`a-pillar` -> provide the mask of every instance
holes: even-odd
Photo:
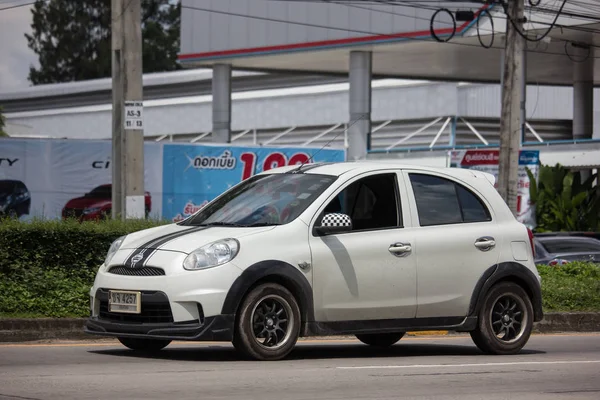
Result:
[[[212,141],[216,143],[231,143],[231,80],[232,74],[231,69],[231,65],[227,64],[217,64],[213,66],[212,87]]]
[[[573,88],[573,139],[589,139],[593,137],[594,103],[594,75],[593,71],[594,67],[594,55],[592,50],[579,50],[578,54],[574,54],[572,58],[586,60],[574,63]]]
[[[371,99],[372,53],[365,51],[350,51],[349,70],[349,106],[350,120],[348,124],[348,142],[347,157],[348,161],[365,160],[370,146],[371,120]]]

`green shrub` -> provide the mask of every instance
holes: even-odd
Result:
[[[88,315],[88,294],[97,270],[102,263],[110,245],[117,237],[133,232],[168,223],[161,221],[136,220],[124,222],[115,220],[80,223],[74,220],[60,221],[37,220],[29,222],[21,222],[16,220],[2,219],[0,225],[0,317],[17,316],[72,317]]]
[[[542,291],[544,307],[547,312],[554,311],[600,311],[600,267],[594,264],[588,263],[574,262],[565,265],[549,266],[539,266],[538,269],[542,279]]]
[[[168,223],[164,221],[111,221],[79,223],[75,221],[35,221],[26,223],[12,220],[0,220],[0,317],[84,317],[88,316],[89,291],[98,268],[102,263],[110,244],[118,237],[136,231]],[[572,263],[564,266],[538,266],[543,281],[542,286],[544,307],[545,311],[600,311],[600,268],[594,264]]]

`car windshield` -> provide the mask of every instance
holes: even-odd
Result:
[[[0,192],[10,193],[11,192],[14,190],[15,184],[13,181],[0,181]]]
[[[111,198],[112,193],[111,192],[111,186],[100,186],[95,188],[87,194],[88,197],[105,198]]]
[[[296,218],[328,187],[335,181],[336,177],[316,174],[287,173],[280,174],[257,175],[248,179],[217,200],[212,202],[197,213],[181,223],[183,225],[246,226],[257,226],[280,225],[290,222]]]

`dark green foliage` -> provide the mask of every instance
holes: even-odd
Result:
[[[598,177],[596,173],[584,182],[581,182],[581,172],[572,172],[559,164],[552,166],[541,166],[537,182],[528,168],[527,171],[530,182],[530,195],[532,203],[536,208],[536,219],[537,223],[536,232],[579,231],[600,231],[600,186],[593,186],[593,182]]]
[[[132,232],[166,223],[146,220],[126,222],[110,220],[97,223],[93,222],[79,223],[75,221],[36,221],[28,223],[5,219],[0,221],[0,300],[0,317],[9,315],[59,317],[76,316],[85,316],[88,311],[88,294],[98,268],[102,263],[110,245],[117,237]]]
[[[34,85],[111,77],[111,0],[87,0],[83,1],[61,0],[37,0],[32,10],[32,34],[25,34],[29,46],[38,56],[39,68],[30,67],[29,79]],[[169,71],[181,68],[177,63],[180,38],[180,3],[169,0],[142,0],[143,73]],[[125,0],[125,6],[130,1]]]

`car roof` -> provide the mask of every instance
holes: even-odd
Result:
[[[408,169],[426,172],[437,172],[453,176],[464,179],[481,178],[485,178],[493,185],[495,182],[495,177],[491,174],[475,170],[451,167],[433,167],[410,164],[406,164],[392,160],[363,160],[359,161],[330,162],[305,164],[298,172],[310,174],[320,174],[338,176],[351,172],[355,175],[362,173],[379,170],[390,169]],[[285,173],[299,168],[298,164],[269,170],[262,173]]]

